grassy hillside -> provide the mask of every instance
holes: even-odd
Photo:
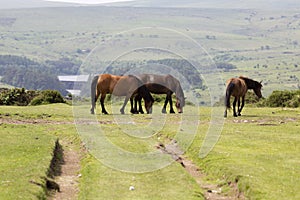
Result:
[[[263,80],[264,86],[263,92],[266,97],[275,89],[299,89],[299,84],[299,42],[300,27],[298,22],[300,17],[296,9],[289,10],[255,9],[231,9],[163,8],[109,7],[95,7],[46,8],[34,9],[4,10],[0,14],[0,28],[1,32],[0,53],[5,55],[9,54],[24,56],[40,62],[48,60],[58,60],[62,58],[69,58],[76,63],[83,62],[78,73],[97,73],[105,71],[110,63],[116,64],[125,60],[133,66],[138,66],[146,61],[170,58],[180,59],[184,58],[193,63],[198,63],[201,67],[196,71],[205,74],[211,71],[219,73],[224,80],[230,77],[241,75],[248,76],[256,80]],[[219,70],[213,70],[212,63],[217,63],[221,62],[235,65],[237,69],[227,71]],[[156,29],[143,29],[143,27],[163,27]],[[153,47],[151,51],[143,49]]]

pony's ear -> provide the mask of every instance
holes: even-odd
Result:
[[[264,81],[262,80],[259,82],[262,83]]]

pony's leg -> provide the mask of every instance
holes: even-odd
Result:
[[[240,98],[238,98],[237,103],[238,103],[237,110],[238,110],[237,115],[240,116]]]
[[[131,110],[129,111],[133,114],[138,114],[137,110],[137,106],[135,98],[137,97],[134,98],[133,96],[131,97],[130,98]],[[135,104],[133,105],[134,102],[132,101],[135,101]]]
[[[242,103],[240,108],[238,112],[238,116],[241,116],[241,113],[244,106],[245,100],[245,96],[243,96],[242,99]]]
[[[132,114],[136,114],[135,113],[133,105],[133,97],[130,98],[130,103],[131,107],[130,111]]]
[[[170,109],[170,113],[175,113],[174,109],[173,108],[172,99],[172,95],[170,95],[169,98]]]
[[[105,94],[101,94],[100,102],[102,110],[103,115],[104,114],[108,114],[108,113],[105,108],[104,103],[104,99],[105,101],[106,94],[104,93]]]
[[[233,116],[236,117],[237,117],[236,110],[236,105],[237,99],[236,96],[233,102]]]
[[[166,107],[168,103],[168,95],[167,93],[166,97],[163,108],[162,109],[162,113],[166,113]]]
[[[142,106],[142,97],[140,96],[139,95],[135,102],[135,106],[137,106],[137,102],[139,107],[138,111],[139,113],[144,114],[144,112]]]
[[[125,100],[124,101],[123,105],[120,110],[121,114],[125,114],[124,110],[126,105],[128,102],[131,96],[126,96]]]

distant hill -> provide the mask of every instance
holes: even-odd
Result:
[[[67,3],[51,2],[40,0],[1,0],[0,3],[0,10],[3,9],[14,9],[27,8],[31,8],[48,7],[62,7],[75,6],[79,4]]]
[[[212,8],[235,9],[267,9],[271,10],[275,9],[279,10],[294,9],[300,9],[299,0],[284,0],[286,1],[278,0],[263,0],[265,1],[257,0],[246,1],[234,0],[183,0],[131,0],[133,1],[114,3],[98,4],[98,5],[113,6],[136,7],[159,7],[182,8]],[[87,4],[70,3],[66,3],[54,2],[42,0],[0,0],[0,9],[30,8],[45,7],[68,7],[85,5]]]
[[[135,1],[116,3],[107,4],[107,5],[118,6],[123,6],[146,7],[165,7],[188,8],[214,8],[237,9],[292,9],[300,8],[298,0],[284,0],[286,1],[278,0],[263,0],[265,1],[257,0],[251,0],[246,1],[236,0],[184,0],[137,0]]]

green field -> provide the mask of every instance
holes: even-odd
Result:
[[[78,133],[73,122],[72,106],[60,104],[44,106],[28,107],[0,107],[1,161],[1,199],[38,199],[46,196],[45,190],[41,187],[31,183],[31,181],[43,184],[43,179],[46,175],[50,162],[55,140],[74,142],[73,143],[77,152],[84,155],[81,160],[81,166],[78,199],[202,199],[206,190],[198,185],[194,177],[189,174],[179,163],[175,162],[158,170],[141,173],[127,172],[112,168],[99,159],[96,151],[84,142],[85,147],[90,149],[91,153],[80,150],[82,148]],[[225,122],[220,139],[211,152],[204,158],[199,158],[199,152],[211,118],[210,113],[211,108],[199,107],[199,126],[189,124],[190,130],[197,129],[196,134],[184,157],[194,162],[201,170],[205,174],[202,178],[202,184],[214,184],[221,188],[223,196],[232,195],[233,190],[228,186],[230,182],[236,182],[240,192],[248,199],[299,199],[298,182],[300,177],[299,142],[300,109],[266,108],[253,108],[246,105],[243,116],[238,118],[228,117]],[[160,115],[160,107],[155,106],[153,115],[97,115],[97,119],[100,123],[105,137],[115,145],[129,152],[142,153],[155,151],[157,143],[161,142],[167,145],[173,137],[177,139],[179,146],[183,146],[185,139],[175,136],[179,130],[185,133],[186,129],[178,130],[178,126],[183,117],[194,111],[196,107],[189,106],[185,107],[185,115]],[[157,133],[150,137],[142,138],[126,134],[126,131],[142,126],[144,130],[142,134],[154,128],[149,125],[149,120],[164,119],[164,125]],[[114,122],[117,120],[125,120],[129,117],[136,123],[129,125]],[[88,111],[88,106],[80,106],[75,108]],[[133,191],[128,190],[130,186],[136,187]],[[98,136],[94,136],[96,142]]]
[[[219,140],[210,153],[205,158],[200,158],[200,150],[210,127],[214,129],[215,121],[211,122],[212,110],[208,106],[217,102],[224,95],[225,79],[243,75],[258,81],[263,81],[263,96],[267,97],[275,90],[295,90],[300,88],[300,29],[298,9],[244,9],[239,8],[225,8],[172,8],[87,6],[83,7],[37,8],[0,10],[0,55],[14,55],[28,58],[37,63],[53,62],[65,59],[81,65],[78,74],[94,74],[117,68],[126,71],[127,67],[132,67],[130,72],[172,73],[179,77],[189,104],[184,109],[184,115],[160,115],[160,106],[155,104],[153,115],[119,115],[119,103],[107,108],[112,115],[105,116],[100,114],[93,116],[89,114],[89,103],[81,102],[73,107],[66,104],[21,107],[7,106],[0,106],[0,199],[46,199],[48,194],[45,181],[52,157],[55,142],[58,138],[65,150],[72,148],[80,157],[80,170],[75,174],[78,179],[78,199],[202,199],[207,198],[208,186],[213,185],[212,193],[224,197],[236,197],[239,193],[247,199],[300,199],[299,185],[300,175],[300,139],[299,135],[300,113],[299,108],[257,108],[246,104],[242,117],[233,118],[231,112],[223,122],[223,108],[219,109],[217,125],[224,123]],[[169,155],[157,153],[159,144],[169,145],[174,137],[180,147],[185,149],[184,158],[194,163],[202,174],[200,179],[192,176],[180,163],[173,161]],[[158,61],[163,59],[186,60],[196,68],[183,75],[179,69],[186,70],[181,66],[165,65],[151,66],[144,64],[150,61]],[[207,88],[188,85],[189,74],[200,76]],[[157,157],[146,160],[130,160],[125,156],[155,152]],[[233,64],[235,69],[215,68],[218,63]],[[0,87],[13,87],[6,84],[0,83]],[[191,105],[205,105],[208,107],[195,107]],[[134,186],[135,190],[129,190],[130,186]],[[97,113],[101,113],[98,106]]]

